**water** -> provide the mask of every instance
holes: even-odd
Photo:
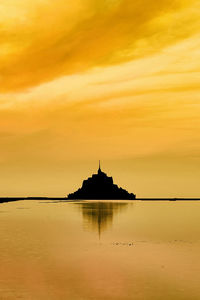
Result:
[[[115,300],[150,299],[154,300],[167,299],[200,299],[200,225],[200,202],[171,202],[109,201],[67,202],[45,201],[20,201],[0,205],[0,299],[53,300]]]

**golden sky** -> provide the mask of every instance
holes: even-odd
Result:
[[[98,158],[102,160],[103,169],[114,178],[116,183],[141,197],[176,196],[200,196],[199,184],[200,172],[200,93],[200,4],[199,0],[67,0],[8,0],[0,2],[0,159],[0,195],[16,196],[23,195],[52,195],[64,196],[78,187],[83,179],[97,170]]]

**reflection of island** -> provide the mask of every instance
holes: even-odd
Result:
[[[108,226],[112,225],[113,218],[114,214],[115,214],[122,211],[123,209],[127,207],[128,203],[112,202],[84,202],[80,203],[77,203],[81,208],[84,220],[88,223],[93,230],[98,231],[100,237],[102,231],[107,229]]]
[[[100,164],[99,165],[98,173],[93,175],[86,180],[83,181],[82,187],[75,192],[71,194],[68,195],[68,199],[95,199],[93,200],[100,199],[114,199],[129,200],[133,200],[137,197],[132,193],[129,193],[124,189],[118,187],[117,185],[113,183],[113,179],[112,177],[108,177],[105,173],[101,171]]]

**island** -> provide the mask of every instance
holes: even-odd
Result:
[[[112,177],[108,177],[106,173],[102,172],[100,165],[100,161],[99,163],[99,168],[97,174],[94,174],[86,180],[84,180],[81,188],[80,188],[76,191],[75,192],[68,195],[68,199],[79,200],[79,199],[92,200],[134,200],[136,199],[136,195],[132,193],[130,193],[113,183],[113,179]]]

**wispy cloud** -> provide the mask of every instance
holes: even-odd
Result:
[[[0,5],[1,23],[0,39],[1,43],[0,58],[0,90],[3,92],[21,89],[46,82],[61,76],[85,71],[97,66],[107,66],[111,64],[117,64],[157,52],[169,45],[187,37],[197,31],[199,23],[199,6],[198,1],[166,0],[155,1],[151,0],[134,1],[130,0],[113,1],[105,0],[83,0],[69,1],[59,0],[55,2],[46,0],[24,1],[9,0]]]
[[[37,168],[37,181],[45,174],[48,181],[48,173],[41,168],[50,169],[50,165],[67,167],[69,161],[105,159],[105,160],[120,159],[130,161],[145,158],[153,169],[157,157],[157,166],[162,174],[162,167],[167,165],[172,156],[181,158],[181,163],[174,164],[173,170],[183,168],[184,162],[195,163],[187,159],[200,151],[200,125],[199,121],[200,105],[199,87],[200,83],[200,22],[199,18],[200,8],[200,0],[76,0],[72,1],[60,0],[55,1],[45,0],[7,0],[0,3],[0,136],[1,143],[0,155],[4,168],[2,176],[5,180],[5,189],[9,190],[11,173],[16,184],[23,189],[23,185],[17,180],[22,164],[26,170]],[[145,163],[138,166],[137,171],[145,176]],[[154,172],[151,179],[157,181],[159,175]],[[14,168],[13,174],[5,167]],[[22,178],[26,179],[26,174],[22,174]],[[134,166],[130,164],[133,171]]]

